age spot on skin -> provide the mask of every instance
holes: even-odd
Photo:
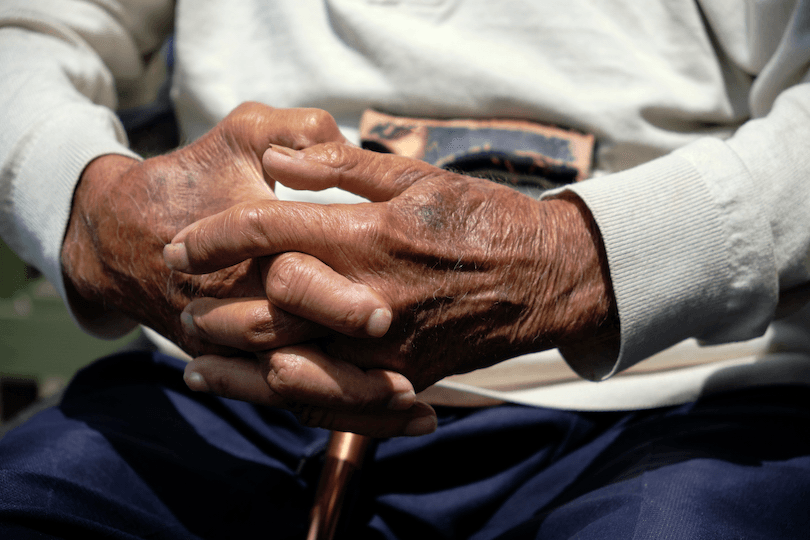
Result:
[[[430,228],[438,231],[445,227],[446,220],[444,213],[444,198],[439,194],[435,194],[430,202],[416,207],[416,214],[422,222]]]
[[[429,227],[436,230],[441,230],[444,224],[440,211],[437,207],[429,205],[425,205],[417,208],[416,212],[419,218]]]

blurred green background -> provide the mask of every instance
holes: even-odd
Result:
[[[33,269],[24,263],[0,239],[0,376],[31,379],[38,383],[40,396],[47,396],[59,391],[79,368],[100,357],[124,348],[138,336],[137,331],[116,341],[103,341],[84,334],[73,321],[53,286]]]

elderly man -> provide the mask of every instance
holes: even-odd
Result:
[[[399,1],[93,2],[7,2],[0,10],[3,238],[55,283],[83,328],[100,336],[120,335],[138,323],[150,326],[198,358],[187,364],[158,353],[130,353],[102,360],[77,375],[61,402],[10,433],[0,443],[0,531],[9,537],[301,537],[328,427],[380,437],[347,525],[350,535],[377,538],[803,537],[809,524],[802,500],[810,488],[810,449],[801,434],[808,421],[808,326],[801,293],[810,279],[808,67],[810,15],[806,2],[656,1],[483,2],[476,0]],[[114,112],[117,94],[140,80],[144,62],[175,31],[173,102],[188,145],[168,155],[142,160],[129,150]],[[392,142],[391,155],[358,148],[357,143],[462,128],[475,136],[448,138],[443,146],[424,136],[416,153]],[[505,170],[486,173],[510,182],[529,154],[517,182],[523,193],[455,167],[482,157]],[[550,154],[584,144],[593,167]],[[389,123],[358,129],[366,109],[386,111]],[[697,345],[756,339],[743,346],[702,351]],[[523,143],[551,138],[564,142],[537,149]],[[434,150],[460,159],[424,163]],[[480,133],[511,144],[478,144]],[[648,357],[689,338],[671,355]]]

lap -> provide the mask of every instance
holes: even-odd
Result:
[[[0,486],[17,486],[13,497],[4,493],[0,500],[0,514],[5,520],[53,533],[75,526],[86,532],[81,537],[199,537],[222,538],[268,526],[266,520],[287,516],[274,525],[281,537],[301,535],[309,495],[306,484],[294,472],[308,452],[316,452],[326,435],[318,430],[305,429],[284,412],[188,392],[182,380],[182,363],[158,354],[131,353],[105,359],[80,372],[66,391],[61,404],[38,415],[5,436],[0,447]]]
[[[810,515],[806,510],[806,498],[810,491],[810,443],[805,435],[810,417],[810,390],[800,387],[779,387],[745,390],[719,395],[674,408],[628,414],[615,428],[620,433],[587,467],[556,501],[521,523],[501,538],[633,538],[701,538],[794,539],[805,538],[810,527]],[[533,486],[525,491],[530,498]]]
[[[439,430],[428,437],[380,440],[360,479],[350,525],[353,538],[589,538],[728,537],[801,538],[808,525],[801,499],[810,489],[810,449],[801,436],[810,418],[810,404],[805,389],[784,388],[738,392],[675,408],[633,413],[580,413],[514,406],[475,410],[441,409]],[[182,363],[158,354],[136,353],[105,359],[77,376],[61,403],[8,434],[0,444],[0,531],[31,529],[58,538],[80,530],[82,537],[154,538],[303,537],[319,471],[319,461],[328,433],[301,426],[286,412],[189,392],[182,383]]]

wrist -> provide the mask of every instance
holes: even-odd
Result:
[[[102,244],[99,233],[100,224],[112,216],[103,214],[111,207],[104,201],[109,200],[110,188],[122,178],[131,167],[139,162],[135,159],[121,155],[109,154],[94,159],[84,170],[74,192],[71,208],[71,212],[61,252],[62,272],[68,298],[74,311],[81,320],[93,321],[105,316],[109,308],[105,308],[109,296],[108,291],[115,286],[111,276],[105,269]]]
[[[542,237],[541,246],[542,269],[539,273],[539,282],[535,284],[539,301],[535,316],[535,322],[540,332],[545,331],[551,343],[562,350],[578,349],[582,347],[612,349],[618,345],[619,327],[616,302],[611,283],[606,253],[598,227],[585,203],[574,194],[563,192],[555,198],[541,201],[543,207],[541,222]]]

